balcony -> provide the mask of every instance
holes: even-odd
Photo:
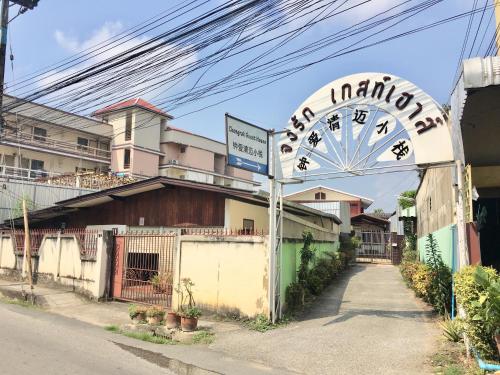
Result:
[[[45,136],[21,132],[14,129],[5,128],[0,139],[0,143],[30,149],[37,151],[47,152],[71,157],[82,158],[89,160],[106,163],[110,163],[111,157],[111,151],[96,148],[56,139]]]
[[[0,165],[0,177],[7,177],[16,179],[31,180],[29,181],[59,176],[60,174],[39,169],[34,169],[22,168],[4,165]]]

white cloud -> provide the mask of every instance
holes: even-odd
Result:
[[[140,45],[150,39],[146,36],[134,37],[132,35],[111,44],[107,41],[122,33],[126,29],[120,21],[115,22],[107,22],[101,27],[93,32],[89,38],[83,40],[59,30],[54,31],[54,38],[59,46],[71,55],[93,52],[85,56],[86,60],[77,66],[61,71],[51,71],[41,77],[37,82],[37,86],[45,87],[58,81],[83,69],[99,63],[135,47],[140,51]],[[127,86],[120,86],[120,90],[115,90],[111,95],[121,97],[110,101],[122,100],[132,97],[140,96],[146,99],[150,98],[163,89],[161,86],[150,92],[146,92],[149,86],[167,78],[170,70],[182,67],[195,61],[197,57],[194,52],[169,66],[160,67],[154,72],[145,72],[148,66],[154,62],[156,57],[160,58],[161,54],[171,50],[179,50],[175,45],[164,45],[157,50],[147,55],[134,60],[121,66],[116,69],[128,69],[132,72],[135,68],[143,66],[136,75],[121,77]],[[89,83],[89,80],[55,93],[54,95],[69,94],[76,92]],[[100,99],[100,93],[95,96],[101,100],[107,99],[105,91],[111,87],[104,87],[101,91],[105,96]],[[99,77],[89,79],[95,80],[97,84],[102,82]],[[131,77],[135,80],[127,81]]]

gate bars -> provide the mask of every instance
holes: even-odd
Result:
[[[123,280],[121,287],[120,299],[139,302],[147,304],[161,305],[167,307],[171,307],[172,303],[173,285],[173,277],[175,265],[175,254],[177,235],[173,233],[166,234],[133,232],[116,235],[124,238],[123,261],[123,271],[122,269]]]

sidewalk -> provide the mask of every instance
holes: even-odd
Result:
[[[72,288],[68,287],[49,287],[38,285],[34,285],[35,304],[43,308],[44,310],[95,325],[103,327],[107,325],[115,324],[119,325],[131,322],[128,315],[128,305],[124,303],[114,302],[94,302],[73,292]],[[0,279],[0,295],[11,298],[15,298],[25,300],[30,291],[29,285],[25,283],[21,282],[8,281]]]

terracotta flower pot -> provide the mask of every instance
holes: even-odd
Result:
[[[180,324],[180,317],[177,313],[173,312],[168,312],[166,316],[165,323],[166,327],[170,329],[172,329],[177,328]]]
[[[198,321],[198,318],[194,318],[184,317],[185,316],[181,317],[181,328],[183,332],[191,332],[196,330]]]
[[[162,321],[162,319],[163,317],[159,315],[154,315],[156,316],[147,317],[147,320],[148,324],[153,325],[159,325]]]
[[[137,314],[133,319],[133,321],[137,323],[141,323],[146,321],[146,316],[145,312],[140,312],[142,313],[137,313]]]

